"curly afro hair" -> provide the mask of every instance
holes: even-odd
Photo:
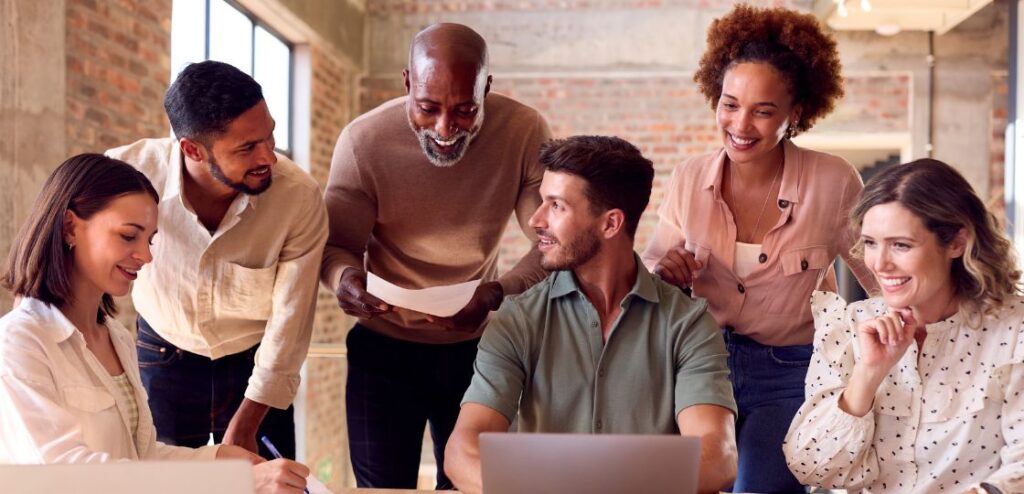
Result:
[[[802,107],[801,119],[790,127],[789,136],[794,136],[811,128],[817,119],[828,114],[834,109],[835,103],[844,94],[840,63],[835,40],[824,32],[814,16],[782,8],[758,8],[740,4],[724,16],[713,21],[707,33],[707,45],[694,78],[702,93],[715,110],[720,97],[725,73],[734,63],[757,62],[768,63],[783,75],[794,103]]]

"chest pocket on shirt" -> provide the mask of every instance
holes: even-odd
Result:
[[[925,396],[927,402],[922,412],[922,422],[942,422],[978,413],[986,407],[995,404],[1002,404],[1004,399],[1002,391],[1003,387],[998,375],[991,375],[987,372],[981,372],[979,376],[970,383],[959,383],[954,391],[954,386],[945,386],[937,388],[933,393],[939,396]]]
[[[219,317],[243,320],[268,320],[272,313],[272,299],[273,289],[276,278],[277,264],[264,268],[250,268],[232,263],[221,263],[221,277],[215,281],[215,297],[214,302],[215,312]]]
[[[765,295],[765,302],[766,310],[769,314],[798,316],[810,310],[809,296],[817,287],[819,278],[830,265],[832,261],[826,246],[812,246],[784,251],[780,255],[781,275],[783,279],[776,282],[785,283],[787,292],[792,296],[781,296],[777,293],[769,293]]]

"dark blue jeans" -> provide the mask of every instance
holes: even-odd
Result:
[[[736,424],[737,444],[739,457],[737,478],[732,492],[777,493],[802,493],[806,490],[794,477],[786,464],[782,449],[782,443],[795,414],[804,401],[804,383],[812,352],[812,345],[782,346],[774,347],[761,344],[747,337],[736,334],[727,327],[722,331],[729,354],[728,361],[739,413]]]
[[[139,316],[137,350],[142,382],[149,396],[149,403],[159,440],[167,444],[192,447],[207,445],[211,432],[216,443],[221,443],[230,420],[241,404],[254,364],[254,358],[258,345],[245,351],[215,360],[179,349],[159,336],[146,321]],[[295,459],[295,434],[293,407],[283,410],[270,408],[256,436],[266,435],[285,458]],[[269,459],[274,458],[260,441],[260,455]]]
[[[356,323],[347,336],[347,345],[349,365],[346,392],[347,419],[351,459],[358,487],[416,489],[425,426],[429,423],[437,468],[437,489],[454,489],[443,470],[444,449],[459,414],[461,400],[472,378],[478,340],[442,345],[422,344],[392,339]]]

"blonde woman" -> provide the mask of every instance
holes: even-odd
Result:
[[[1013,248],[966,180],[950,166],[930,158],[886,169],[869,182],[851,214],[865,263],[882,286],[882,296],[848,305],[836,295],[816,291],[812,300],[816,330],[814,355],[806,384],[807,401],[797,413],[783,447],[791,470],[802,481],[811,485],[874,493],[999,492],[1007,494],[1024,492],[1024,302]]]

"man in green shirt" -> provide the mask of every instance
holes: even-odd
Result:
[[[446,449],[444,469],[459,490],[465,493],[480,492],[479,433],[507,431],[516,417],[520,432],[633,433],[677,433],[701,438],[700,491],[715,492],[732,484],[736,467],[734,421],[735,409],[724,343],[704,300],[693,300],[645,270],[633,250],[634,235],[649,198],[654,174],[652,165],[632,144],[615,137],[577,136],[544,144],[540,159],[546,170],[540,189],[543,202],[530,221],[538,236],[543,268],[552,272],[546,279],[520,295],[507,298],[487,326],[480,343],[471,384],[464,397],[460,415]]]

